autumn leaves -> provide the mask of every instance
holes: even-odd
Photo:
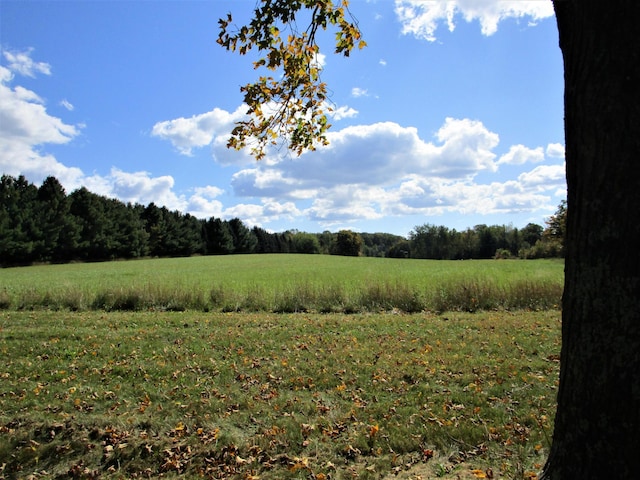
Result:
[[[251,154],[258,160],[265,158],[267,147],[283,142],[298,156],[306,150],[314,150],[318,144],[328,144],[326,133],[329,128],[327,113],[331,108],[328,102],[327,86],[320,78],[322,63],[316,33],[330,26],[335,27],[335,53],[348,56],[355,47],[361,49],[366,46],[355,21],[349,19],[348,2],[344,0],[337,5],[331,0],[314,0],[298,2],[264,2],[257,5],[250,23],[239,28],[234,25],[232,15],[219,20],[220,33],[217,41],[224,49],[244,55],[256,48],[262,56],[252,63],[255,69],[263,67],[279,74],[261,76],[254,82],[241,87],[247,107],[248,119],[238,122],[233,130],[227,146],[231,148],[240,149],[251,145]],[[303,31],[299,30],[296,22],[302,18],[309,18],[308,27]]]
[[[419,468],[435,472],[462,472],[519,478],[542,462],[548,443],[546,437],[551,430],[559,347],[559,316],[558,312],[425,315],[305,315],[181,313],[41,312],[4,312],[0,318],[3,331],[0,347],[7,361],[1,374],[0,412],[0,454],[6,475],[72,475],[76,478],[143,477],[171,474],[224,478],[374,478]]]

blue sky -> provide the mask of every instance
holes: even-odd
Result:
[[[224,146],[234,123],[244,117],[240,86],[257,77],[250,58],[227,52],[217,45],[217,19],[232,11],[239,25],[250,18],[254,0],[216,1],[58,1],[0,0],[0,169],[3,174],[22,175],[37,185],[49,174],[58,178],[69,192],[80,187],[128,202],[153,203],[201,217],[234,218],[275,232],[290,229],[313,232],[346,228],[366,232],[384,232],[407,235],[414,226],[428,223],[462,229],[483,223],[522,227],[531,222],[542,224],[565,196],[562,61],[551,0],[515,1],[471,0],[443,1],[404,0],[352,1],[350,8],[369,46],[346,59],[334,55],[328,43],[324,50],[322,79],[328,83],[334,110],[329,146],[297,157],[275,149],[259,164],[245,152],[228,151]]]

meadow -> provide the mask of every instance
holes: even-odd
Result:
[[[0,270],[0,309],[13,310],[47,309],[124,311],[163,310],[235,311],[351,313],[399,310],[404,312],[509,309],[539,309],[558,308],[563,288],[563,262],[558,260],[523,261],[519,260],[441,261],[283,254],[153,259],[83,264],[47,265]]]
[[[553,428],[560,350],[560,313],[558,309],[563,264],[555,261],[474,261],[442,262],[293,255],[248,255],[30,267],[0,270],[3,307],[0,322],[0,479],[82,478],[341,479],[513,478],[533,480],[545,461]]]

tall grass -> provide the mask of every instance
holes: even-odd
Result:
[[[94,264],[53,265],[6,269],[0,270],[0,310],[34,310],[41,309],[83,311],[95,310],[114,311],[178,311],[315,312],[355,313],[399,310],[405,312],[434,311],[468,311],[506,309],[551,309],[559,307],[563,285],[563,264],[557,261],[539,260],[436,261],[341,257],[313,255],[243,255],[237,256],[145,260]]]

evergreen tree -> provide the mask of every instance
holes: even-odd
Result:
[[[270,233],[259,227],[255,226],[251,229],[253,233],[256,238],[257,242],[255,250],[255,253],[281,253],[280,247],[277,236],[279,235]]]
[[[112,258],[111,238],[109,233],[112,227],[108,222],[108,219],[105,214],[105,207],[108,199],[89,192],[84,186],[70,194],[70,212],[74,216],[79,229],[78,234],[78,241],[74,256],[80,259],[87,260],[104,260]]]
[[[234,240],[227,222],[225,222],[220,219],[212,217],[204,223],[205,254],[228,254],[233,253],[234,245]]]
[[[228,222],[230,232],[233,239],[233,253],[254,253],[257,243],[257,239],[253,232],[244,225],[240,219],[234,218]]]
[[[22,264],[28,264],[37,259],[38,244],[41,239],[41,234],[36,217],[37,205],[37,188],[28,182],[25,177],[21,175],[16,179],[4,174],[0,180],[0,199],[2,203],[0,211],[0,256],[3,265]]]
[[[41,230],[42,236],[38,246],[38,260],[43,261],[70,261],[77,247],[79,236],[78,226],[70,212],[70,200],[67,196],[63,187],[56,178],[48,176],[39,189],[37,196],[39,206],[37,213]]]

